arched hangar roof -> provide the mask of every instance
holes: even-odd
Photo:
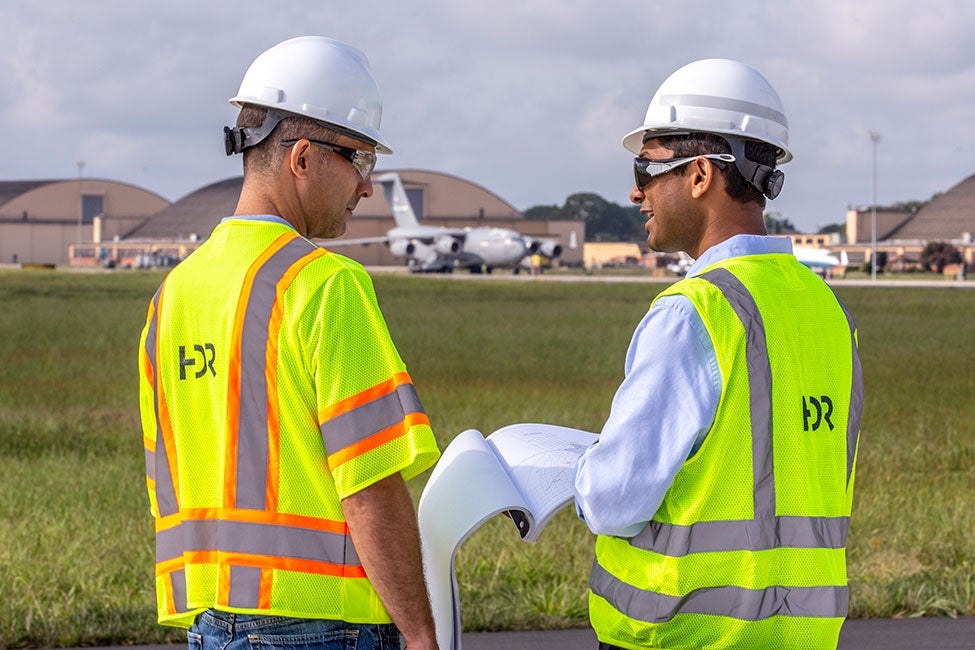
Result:
[[[478,218],[487,221],[521,219],[522,215],[517,209],[494,193],[477,184],[453,175],[427,170],[407,169],[379,170],[375,174],[395,172],[399,174],[408,192],[415,190],[422,191],[422,214],[416,215],[422,219]],[[145,223],[127,234],[125,238],[152,239],[186,239],[193,235],[205,240],[220,220],[234,213],[244,178],[239,176],[214,183],[193,192],[156,214]],[[375,184],[373,195],[360,201],[355,213],[358,217],[387,218],[392,222],[392,212],[381,189]]]
[[[168,206],[169,202],[154,192],[122,182],[95,178],[74,179],[20,180],[0,181],[0,220],[15,220],[31,222],[77,220],[79,212],[79,198],[84,195],[97,195],[103,197],[101,204],[102,216],[106,218],[122,217],[127,218],[148,217]]]

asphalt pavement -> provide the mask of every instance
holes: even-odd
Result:
[[[911,619],[856,619],[847,621],[842,628],[838,650],[975,650],[975,617],[943,618],[932,617]],[[595,636],[590,628],[572,630],[514,632],[468,633],[463,635],[462,650],[596,650],[597,645]],[[185,645],[157,645],[153,646],[132,646],[124,648],[89,648],[84,650],[174,650],[185,648]]]

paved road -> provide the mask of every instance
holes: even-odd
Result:
[[[963,617],[956,619],[945,618],[852,620],[845,623],[840,636],[839,650],[975,650],[975,617]],[[543,632],[468,633],[463,635],[463,650],[596,650],[596,641],[591,629]],[[122,648],[89,648],[84,650],[179,650],[186,646],[176,645],[160,645]]]
[[[951,650],[964,649],[975,650],[975,616],[956,619],[937,618],[885,620],[879,619],[846,621],[841,632],[839,650]],[[596,650],[596,640],[591,630],[568,630],[555,632],[512,632],[473,634],[464,634],[462,650]]]

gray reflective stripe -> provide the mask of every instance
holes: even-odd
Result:
[[[160,300],[163,286],[159,286],[152,300],[153,316],[148,325],[145,346],[145,351],[153,372],[153,405],[156,428],[155,452],[146,451],[146,459],[147,477],[154,481],[157,506],[161,517],[175,514],[179,510],[174,481],[171,474],[162,431],[161,418],[159,410],[159,397],[160,382],[158,365],[156,355]]]
[[[187,520],[176,526],[156,533],[156,562],[160,563],[180,557],[186,552],[214,551],[315,561],[348,566],[359,566],[360,563],[350,539],[344,534],[285,525],[221,520]]]
[[[837,618],[846,616],[848,609],[848,589],[844,586],[801,587],[773,586],[762,589],[752,589],[730,586],[697,589],[685,595],[673,596],[642,590],[620,581],[596,564],[593,568],[590,579],[590,587],[593,593],[608,600],[618,610],[629,618],[656,624],[669,622],[676,614],[696,614],[726,616],[748,621],[758,621],[777,616],[788,616],[818,618]]]
[[[747,288],[728,270],[719,267],[699,276],[720,289],[745,329],[745,355],[749,386],[749,402],[753,463],[754,519],[700,522],[684,526],[651,521],[640,534],[627,541],[634,547],[673,557],[703,552],[762,551],[783,547],[844,549],[849,527],[849,517],[775,517],[775,496],[772,431],[772,378],[764,324],[756,303]],[[800,588],[776,585],[756,590],[733,585],[698,589],[681,596],[670,596],[632,586],[613,576],[596,562],[591,573],[590,586],[594,593],[604,598],[616,609],[628,617],[650,623],[664,623],[678,613],[719,615],[754,621],[778,615],[808,617],[841,617],[846,615],[848,600],[847,587],[823,586]]]
[[[742,282],[726,269],[717,268],[699,276],[720,289],[741,321],[746,333],[746,362],[748,374],[753,464],[754,510],[756,518],[775,516],[776,508],[773,462],[772,423],[772,377],[763,320],[754,299]]]
[[[187,600],[187,592],[185,572],[182,568],[169,573],[171,584],[174,604],[176,612],[183,612],[188,611]]]
[[[276,252],[262,265],[255,275],[244,315],[240,345],[240,384],[238,446],[236,485],[236,503],[231,505],[241,508],[264,510],[266,506],[266,492],[268,464],[268,387],[266,381],[266,355],[271,315],[277,297],[276,286],[292,265],[317,249],[304,238],[295,237]]]
[[[769,107],[741,100],[715,96],[688,94],[679,94],[677,95],[665,95],[660,97],[660,104],[666,106],[682,106],[712,108],[749,114],[771,120],[787,127],[787,119],[784,114]]]
[[[332,454],[392,426],[402,423],[407,413],[424,413],[423,408],[413,384],[401,384],[392,392],[382,396],[322,423],[321,430],[328,454]]]
[[[181,557],[184,552],[218,550],[218,530],[219,522],[215,520],[186,520],[175,526],[156,532],[156,562],[159,563]]]
[[[852,372],[851,399],[848,418],[847,437],[847,488],[851,479],[861,424],[864,399],[864,382],[862,368],[856,340],[857,327],[852,313],[842,301],[833,292],[847,319],[851,332]]]
[[[665,524],[652,520],[638,535],[630,539],[628,543],[637,548],[672,557],[682,557],[692,553],[734,551],[738,550],[761,551],[782,547],[799,548],[845,548],[849,526],[849,517],[804,517],[783,516],[748,520],[710,521],[686,525]]]
[[[244,566],[230,566],[230,590],[227,601],[228,606],[242,608],[255,609],[259,608],[259,595],[262,570],[260,568]]]
[[[145,447],[144,452],[147,478],[155,482],[156,478],[155,457],[155,452],[149,450]]]

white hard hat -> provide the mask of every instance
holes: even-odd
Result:
[[[269,108],[268,119],[263,126],[246,129],[225,129],[228,155],[255,144],[268,135],[280,119],[292,114],[313,119],[337,131],[374,144],[378,153],[393,153],[380,132],[382,104],[378,86],[366,57],[362,52],[340,41],[320,36],[303,36],[282,42],[259,55],[246,71],[237,94],[228,101],[237,106],[250,104]]]
[[[765,142],[778,148],[777,164],[781,164],[793,159],[788,147],[788,125],[781,100],[775,90],[762,74],[751,67],[736,61],[724,59],[705,59],[688,64],[671,74],[661,85],[651,100],[643,124],[623,137],[623,146],[638,156],[646,135],[651,134],[666,135],[670,133],[705,132]]]

